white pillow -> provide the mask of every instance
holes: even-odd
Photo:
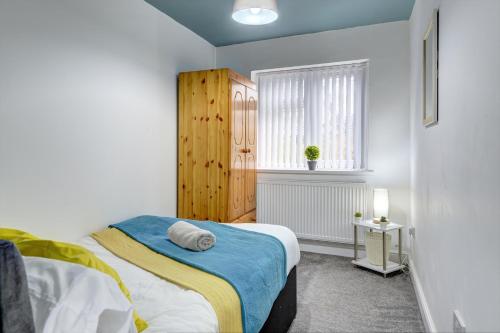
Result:
[[[114,280],[107,275],[96,270],[80,265],[57,260],[35,257],[24,257],[24,261],[28,280],[28,285],[34,320],[37,333],[65,333],[69,332],[88,333],[107,333],[111,332],[122,333],[137,333],[133,318],[133,306],[123,294]]]

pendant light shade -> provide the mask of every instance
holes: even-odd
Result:
[[[251,25],[262,25],[270,23],[276,20],[278,16],[276,0],[236,0],[234,4],[232,18],[236,21],[242,24]]]

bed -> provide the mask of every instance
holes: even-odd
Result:
[[[138,313],[147,321],[149,326],[144,332],[148,333],[173,332],[219,332],[219,325],[217,316],[212,306],[207,299],[197,292],[180,287],[120,258],[106,249],[91,237],[87,236],[80,240],[79,244],[93,252],[102,260],[116,270],[128,288]],[[286,332],[294,319],[296,312],[296,266],[300,259],[300,252],[297,239],[292,231],[285,227],[273,225],[249,223],[247,224],[230,224],[237,228],[273,236],[281,242],[286,251],[286,267],[287,279],[285,285],[274,302],[268,318],[260,332]]]

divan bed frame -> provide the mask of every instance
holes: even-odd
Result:
[[[297,309],[297,280],[296,265],[289,273],[285,286],[274,303],[269,316],[260,332],[261,333],[283,333],[287,332],[293,321],[296,315]]]

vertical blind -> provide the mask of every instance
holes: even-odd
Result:
[[[262,169],[302,169],[306,167],[304,152],[305,146],[314,145],[320,147],[321,154],[317,168],[344,170],[356,170],[365,168],[366,110],[366,88],[368,63],[366,61],[339,65],[259,72],[257,76],[259,95],[258,167]]]

